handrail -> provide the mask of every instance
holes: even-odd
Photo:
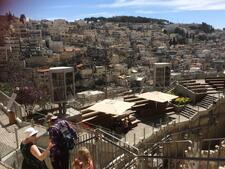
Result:
[[[94,127],[96,128],[94,129],[102,129],[103,131],[107,131],[109,133],[118,137],[119,138],[123,137],[121,136],[123,135],[120,135],[116,133],[115,133],[108,129],[104,127],[97,125],[86,122],[80,122],[82,123],[90,125]]]
[[[108,133],[107,133],[104,131],[100,129],[97,129],[97,131],[101,131],[99,132],[110,137],[114,139],[118,142],[123,143],[125,146],[126,144],[128,148],[129,147],[133,149],[138,152],[139,152],[139,149],[138,148],[127,143],[123,141],[122,141],[116,137]]]
[[[183,160],[198,161],[225,161],[225,158],[220,158],[208,157],[210,158],[204,157],[183,157],[167,156],[161,156],[157,155],[159,156],[142,155],[138,155],[137,157],[139,158],[143,158],[148,159],[146,158],[154,159],[154,158],[158,159],[162,159],[175,160]]]
[[[206,141],[216,141],[225,140],[225,138],[212,138],[208,139],[204,139],[202,140],[203,142]]]
[[[128,150],[120,145],[117,144],[109,139],[103,137],[102,139],[117,147],[121,149],[130,154],[135,155],[133,156],[137,155],[137,154]],[[139,151],[138,148],[137,151]]]

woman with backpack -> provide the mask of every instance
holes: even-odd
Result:
[[[39,132],[32,127],[29,128],[25,130],[26,138],[21,142],[20,149],[24,158],[22,164],[22,169],[47,169],[47,167],[44,161],[44,159],[49,155],[50,149],[54,146],[50,141],[47,148],[43,153],[40,152],[38,148],[34,143],[37,139],[37,133]]]
[[[68,121],[60,119],[56,116],[51,113],[48,113],[46,117],[49,127],[48,132],[49,132],[49,136],[52,141],[55,145],[51,150],[50,153],[50,157],[53,168],[54,169],[69,169],[69,155],[70,155],[69,151],[72,150],[75,144],[75,140],[77,139],[77,135],[76,131],[72,128],[68,122]]]

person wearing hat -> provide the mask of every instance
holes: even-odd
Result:
[[[30,127],[26,129],[24,133],[26,134],[26,135],[25,139],[21,142],[20,149],[24,158],[22,164],[22,169],[47,169],[47,167],[45,163],[44,164],[44,160],[49,154],[50,150],[54,145],[50,140],[47,149],[43,152],[41,153],[36,145],[34,144],[37,139],[37,133],[39,132],[32,127]]]
[[[62,134],[62,130],[65,129],[72,133],[72,135],[76,136],[76,132],[69,124],[66,120],[57,119],[59,118],[51,113],[48,113],[46,118],[49,126],[48,132],[49,130],[49,136],[52,141],[55,145],[51,150],[50,153],[51,162],[54,169],[68,169],[69,167],[69,151],[67,147],[65,146],[64,139]]]

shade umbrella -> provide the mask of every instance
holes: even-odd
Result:
[[[89,109],[95,111],[102,112],[106,114],[109,114],[118,116],[124,114],[124,112],[131,108],[132,108],[132,107],[135,103],[126,102],[122,101],[107,99],[104,100],[88,108]]]

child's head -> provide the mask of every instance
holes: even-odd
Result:
[[[87,162],[91,159],[91,155],[89,151],[86,147],[81,147],[78,151],[78,158],[79,160],[84,162],[85,163],[89,163]]]

